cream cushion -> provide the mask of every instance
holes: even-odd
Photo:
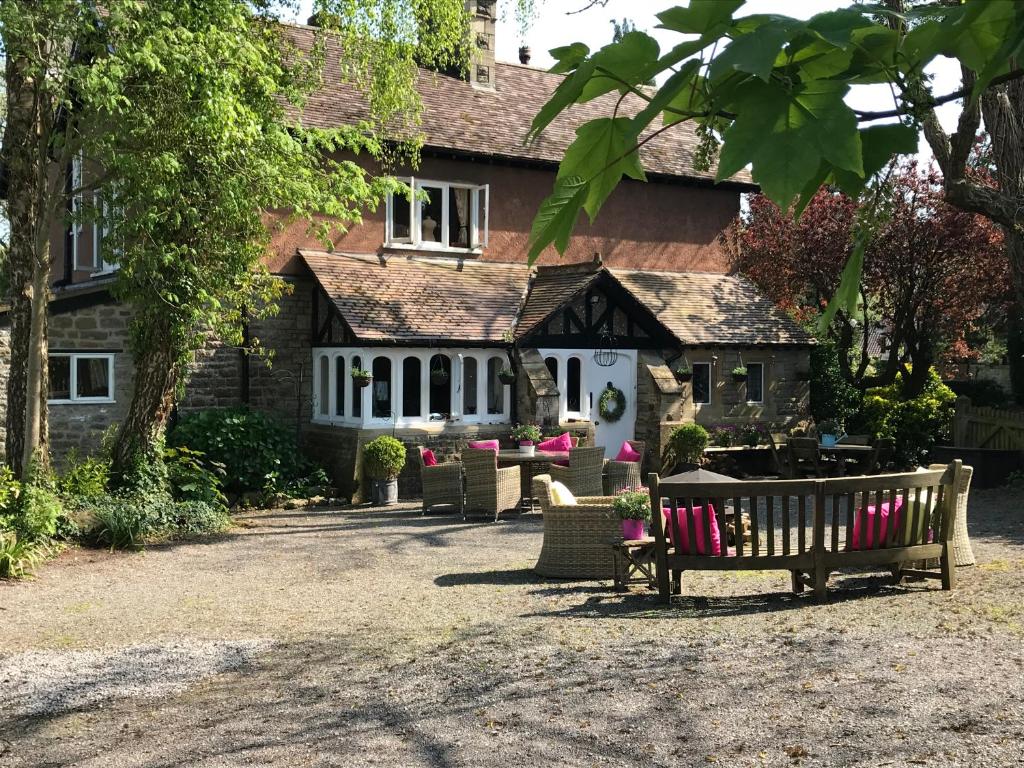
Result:
[[[550,486],[550,492],[552,501],[555,506],[575,506],[577,502],[575,497],[569,489],[561,481],[553,481]]]

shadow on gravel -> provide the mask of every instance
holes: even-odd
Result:
[[[498,570],[446,574],[433,579],[436,586],[447,587],[470,585],[520,585],[536,582],[538,578],[532,569],[528,568],[516,569]]]

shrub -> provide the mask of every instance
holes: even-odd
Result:
[[[12,579],[21,578],[35,566],[41,555],[38,545],[20,537],[14,532],[0,533],[0,578],[7,578]]]
[[[816,422],[831,418],[847,424],[850,417],[859,410],[861,402],[861,393],[843,378],[835,345],[831,342],[823,341],[813,347],[810,353],[811,372],[810,383],[810,411]]]
[[[369,442],[363,448],[364,468],[369,478],[376,480],[393,480],[398,476],[405,464],[406,458],[406,450],[404,445],[394,437],[382,435]]]
[[[650,497],[646,489],[637,489],[635,490],[626,490],[616,496],[612,504],[613,509],[622,520],[626,519],[651,521],[651,513]]]
[[[684,424],[675,428],[669,436],[668,447],[675,462],[688,463],[700,463],[704,452],[709,442],[709,434],[703,426],[696,424]]]
[[[919,463],[924,455],[938,442],[950,440],[956,396],[951,389],[942,383],[937,373],[932,369],[922,394],[914,398],[904,399],[902,395],[902,374],[898,375],[893,384],[867,391],[862,411],[857,416],[857,431],[865,431],[875,436],[892,437],[896,444],[896,461],[907,466]]]
[[[190,535],[216,533],[222,531],[230,525],[230,518],[224,506],[212,504],[202,501],[182,501],[170,505],[166,512],[169,519],[165,519],[165,529],[168,533]]]
[[[731,446],[736,442],[737,436],[735,427],[731,425],[723,425],[714,426],[710,433],[710,440],[714,445],[722,447],[727,447]]]
[[[762,424],[751,423],[740,426],[739,433],[739,438],[742,444],[748,446],[753,447],[765,442],[765,428]]]
[[[202,464],[209,469],[216,464],[222,465],[224,472],[224,489],[233,492],[241,492],[265,489],[269,481],[280,487],[309,474],[315,468],[300,454],[293,432],[266,414],[241,407],[206,410],[187,415],[168,437],[168,444],[174,448],[186,447],[203,455]]]
[[[94,500],[89,509],[92,518],[88,536],[98,546],[109,546],[110,550],[142,547],[145,536],[160,526],[154,518],[154,507],[129,498],[114,496],[108,496]]]
[[[224,474],[223,465],[216,462],[203,462],[203,453],[184,447],[165,449],[164,460],[167,466],[171,494],[176,501],[187,502],[199,502],[223,510],[227,509],[227,501],[221,490],[221,484]]]
[[[57,492],[63,499],[68,500],[100,496],[106,493],[110,474],[110,461],[94,457],[87,457],[81,460],[76,450],[71,450],[65,458],[66,470],[57,480]]]
[[[17,511],[12,528],[23,538],[31,542],[39,542],[53,537],[57,530],[57,523],[63,512],[60,501],[52,491],[37,485],[24,485],[17,503]]]

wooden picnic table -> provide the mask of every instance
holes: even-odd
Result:
[[[521,494],[521,507],[533,510],[532,480],[535,476],[546,473],[548,465],[557,461],[568,461],[569,453],[565,451],[545,451],[535,450],[534,455],[527,455],[522,453],[517,449],[499,449],[497,456],[499,466],[520,466]]]

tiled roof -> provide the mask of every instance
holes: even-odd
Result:
[[[759,292],[752,282],[741,276],[706,273],[677,273],[610,269],[610,271],[629,292],[642,303],[685,345],[813,344],[812,337]]]
[[[601,266],[594,262],[580,264],[545,266],[539,267],[531,283],[529,291],[518,322],[515,336],[519,337],[529,332],[551,314],[570,301],[575,295],[584,290],[602,274]]]
[[[607,94],[584,104],[573,106],[561,115],[530,145],[523,145],[532,120],[562,79],[561,75],[522,65],[498,62],[495,68],[495,90],[480,89],[461,79],[423,69],[419,70],[417,88],[423,101],[422,130],[427,147],[487,156],[555,163],[560,161],[580,124],[594,118],[611,116],[619,97],[618,93]],[[343,80],[339,66],[340,50],[329,42],[322,88],[310,96],[302,114],[302,123],[309,127],[330,128],[367,118],[366,100],[359,90]],[[692,126],[682,123],[647,143],[641,151],[644,166],[648,173],[712,181],[715,168],[700,172],[694,168],[694,154],[699,142]],[[300,47],[310,47],[314,28],[298,25],[285,27]],[[619,115],[639,111],[641,100],[630,96],[620,108]],[[751,185],[749,174],[743,171],[731,180]]]
[[[434,339],[500,343],[514,325],[528,281],[528,267],[521,265],[392,255],[385,263],[378,256],[299,250],[301,256],[355,335],[362,341],[424,342]]]

